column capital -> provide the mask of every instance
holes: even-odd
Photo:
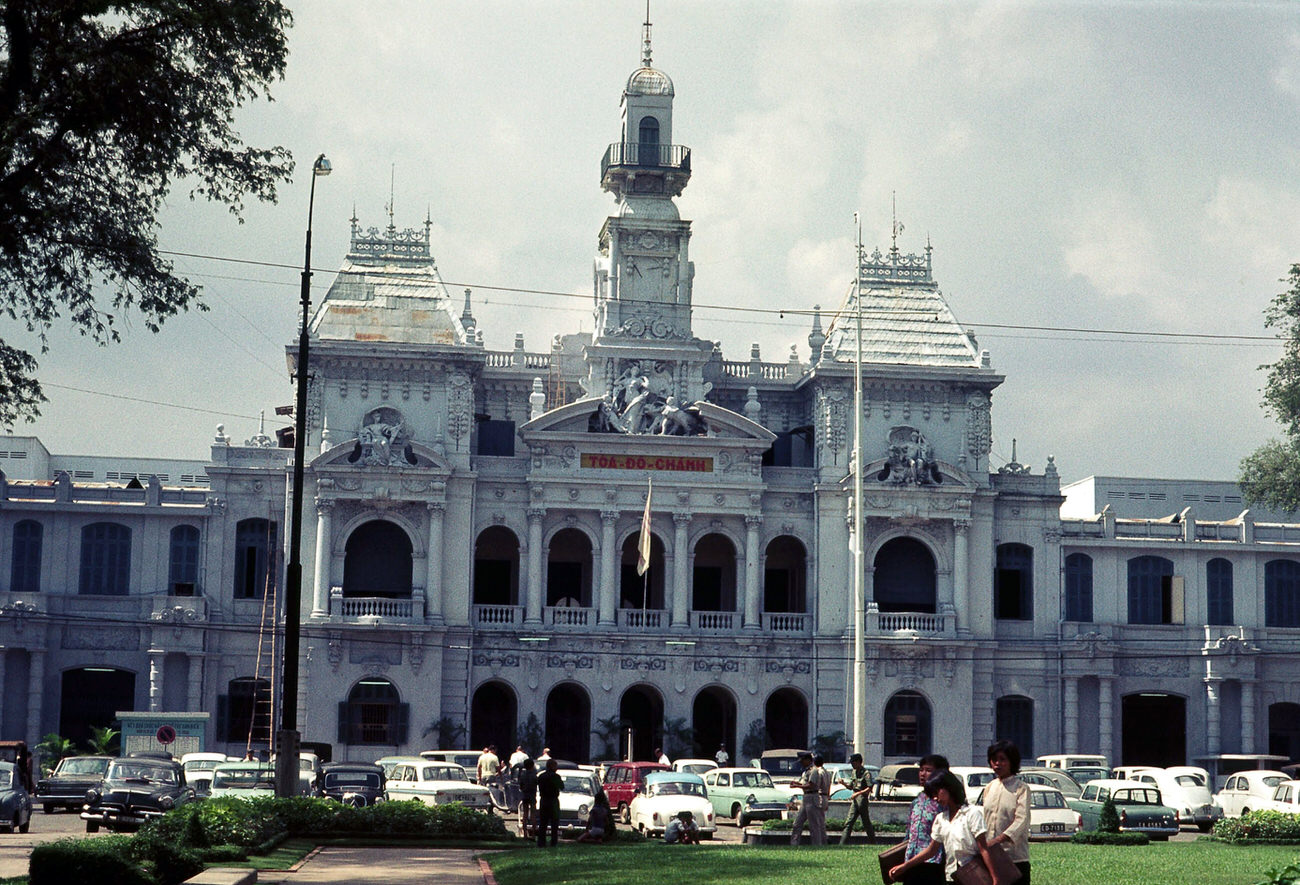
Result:
[[[330,498],[317,497],[315,500],[315,505],[317,509],[318,515],[322,515],[327,514],[333,510],[338,502],[334,499]]]
[[[972,520],[969,518],[955,518],[953,521],[954,530],[959,534],[964,534],[968,532],[972,524]]]
[[[621,517],[621,511],[617,510],[600,510],[600,517],[603,522],[612,526]]]
[[[756,530],[763,525],[763,516],[759,514],[750,514],[745,517],[745,521],[748,528],[752,530]]]
[[[693,518],[693,514],[689,513],[677,512],[673,514],[674,524],[680,528],[689,525]]]
[[[446,513],[446,503],[441,501],[432,501],[426,503],[426,508],[431,514],[442,515]]]
[[[547,512],[546,508],[540,507],[529,507],[526,512],[527,521],[531,524],[539,522],[545,517]]]

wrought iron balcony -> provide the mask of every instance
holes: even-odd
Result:
[[[634,142],[620,142],[609,145],[602,160],[601,171],[603,180],[611,166],[634,167],[645,169],[659,168],[688,173],[690,172],[690,148],[678,145],[642,144]]]

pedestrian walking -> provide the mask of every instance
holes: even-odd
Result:
[[[553,758],[546,762],[546,770],[537,776],[538,818],[537,843],[539,847],[545,847],[549,829],[549,846],[556,847],[558,840],[560,809],[559,797],[563,787],[563,778],[557,773],[558,763]]]
[[[853,774],[849,778],[840,780],[851,792],[849,813],[839,844],[847,844],[856,821],[860,820],[866,832],[868,839],[874,841],[875,831],[870,817],[869,794],[872,787],[871,773],[865,768],[861,754],[855,752],[850,758]]]
[[[1022,756],[1017,746],[1009,740],[998,740],[989,746],[987,752],[989,764],[997,778],[986,787],[983,800],[983,809],[988,832],[989,847],[1003,845],[1008,857],[1021,872],[1020,885],[1030,885],[1030,869],[1028,845],[1030,822],[1031,793],[1029,785],[1018,778]]]

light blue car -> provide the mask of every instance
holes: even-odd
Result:
[[[746,826],[749,822],[757,820],[780,819],[793,794],[788,789],[776,787],[770,775],[761,769],[740,767],[715,769],[702,776],[717,820],[729,819],[738,826]]]

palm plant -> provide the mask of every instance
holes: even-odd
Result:
[[[47,774],[52,771],[59,761],[67,757],[77,755],[76,747],[74,742],[55,733],[48,733],[36,746],[36,751],[39,755],[42,771]]]
[[[118,739],[120,735],[120,731],[109,726],[92,726],[90,738],[87,743],[90,755],[117,755],[118,749]]]

